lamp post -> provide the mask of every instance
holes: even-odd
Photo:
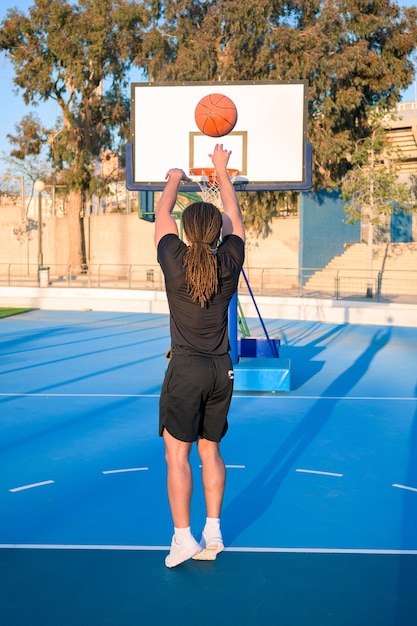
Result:
[[[42,197],[41,195],[46,186],[44,182],[40,178],[34,182],[34,188],[38,193],[38,270],[43,267],[43,256],[42,233]]]

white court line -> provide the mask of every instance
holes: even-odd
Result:
[[[397,488],[414,492],[417,492],[417,488],[415,488],[399,484],[393,484],[392,486],[396,488]]]
[[[417,398],[415,397],[354,396],[327,396],[295,395],[284,395],[272,393],[268,395],[263,394],[261,395],[251,394],[251,395],[235,393],[234,398],[265,400],[275,399],[278,400],[309,400],[352,401],[406,401],[417,402]],[[99,397],[108,398],[106,397],[125,398],[159,398],[161,394],[145,394],[89,393],[79,393],[75,394],[71,393],[10,393],[0,392],[0,397],[61,397],[65,398],[70,397],[78,398],[89,397],[94,398]]]
[[[39,487],[45,485],[54,484],[55,481],[51,480],[47,480],[49,481],[45,481],[26,485],[15,488],[10,489],[9,492],[16,493],[14,492],[19,492],[21,491]]]
[[[112,470],[105,470],[101,472],[106,475],[111,474],[127,473],[132,472],[146,471],[150,469],[147,467],[140,467],[136,468],[131,468]]]
[[[261,395],[251,394],[250,396],[243,394],[242,395],[234,394],[234,397],[249,399],[249,398],[260,399],[267,399],[276,398],[282,400],[329,400],[334,401],[336,400],[349,401],[406,401],[417,402],[417,397],[411,397],[365,396],[325,396],[317,395],[319,396],[305,395],[286,395],[282,394],[278,395],[271,394],[269,395]]]
[[[245,469],[246,467],[245,465],[241,465],[225,464],[225,468],[230,469]],[[199,468],[202,468],[202,466],[200,463]]]
[[[0,549],[25,549],[58,550],[93,550],[114,551],[118,550],[123,551],[169,551],[171,546],[145,546],[123,545],[107,545],[85,544],[0,544]]]
[[[343,477],[343,474],[339,473],[321,471],[317,470],[311,470],[298,468],[294,471],[301,473],[315,474],[322,475],[337,477]]]
[[[296,548],[288,547],[269,548],[267,547],[262,548],[242,547],[226,547],[224,552],[245,553],[302,553],[325,554],[354,554],[377,555],[417,555],[417,550],[378,549],[354,548],[350,549],[338,548],[322,548],[300,547]],[[79,544],[69,545],[71,544],[0,544],[0,549],[25,549],[48,550],[91,550],[114,551],[170,551],[170,546],[113,545]]]
[[[61,397],[65,398],[70,397],[79,398],[87,397],[98,398],[102,397],[105,398],[109,397],[122,398],[159,398],[161,394],[113,394],[99,393],[95,394],[91,393],[79,393],[75,394],[69,393],[0,393],[0,397],[47,397],[45,398],[55,397],[59,398]]]
[[[304,553],[327,554],[358,554],[397,555],[408,554],[417,555],[417,550],[406,550],[384,549],[369,549],[363,548],[359,549],[329,548],[311,548],[307,547],[295,548],[247,548],[249,547],[236,548],[230,547],[232,548],[225,548],[225,551],[234,552],[261,553]]]

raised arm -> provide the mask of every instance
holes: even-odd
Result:
[[[245,233],[242,215],[235,190],[227,172],[227,166],[231,153],[223,148],[223,144],[216,144],[213,153],[209,155],[212,161],[216,171],[217,179],[220,189],[221,198],[223,206],[223,214],[222,235],[223,237],[229,234],[233,234],[245,240]]]
[[[167,234],[174,234],[178,235],[178,230],[176,222],[172,215],[172,212],[176,203],[178,191],[181,181],[190,181],[190,179],[181,168],[173,168],[167,171],[166,177],[167,183],[165,188],[161,195],[156,208],[155,215],[155,231],[154,236],[155,246],[157,246],[161,238]]]

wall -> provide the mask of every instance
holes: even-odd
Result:
[[[153,265],[157,263],[153,237],[155,224],[138,218],[137,214],[125,215],[116,214],[94,215],[85,219],[86,247],[90,264],[120,265],[125,264]],[[271,224],[271,231],[267,238],[259,237],[249,234],[247,247],[246,266],[257,267],[298,267],[299,227],[299,218],[275,218]],[[16,263],[37,265],[38,253],[38,225],[36,220],[31,219],[28,223],[29,229],[20,240],[13,230],[26,227],[22,222],[20,207],[1,207],[0,209],[0,263]],[[45,265],[67,264],[69,259],[67,220],[61,217],[46,215],[43,219],[43,256]]]
[[[300,267],[309,268],[324,268],[330,260],[336,256],[343,254],[346,244],[356,243],[360,241],[360,221],[352,225],[346,223],[346,215],[343,209],[343,205],[338,192],[321,191],[316,193],[312,192],[301,194],[300,209]]]
[[[272,267],[279,268],[322,268],[335,256],[344,253],[345,244],[360,242],[360,221],[352,225],[345,224],[345,214],[338,193],[322,192],[318,193],[308,192],[300,195],[300,218],[274,218],[270,225],[271,232],[266,238],[248,233],[245,267],[258,268]],[[157,263],[153,240],[154,224],[138,218],[137,214],[124,215],[116,214],[94,215],[85,219],[86,244],[90,264],[120,265],[124,264],[153,265]],[[38,243],[38,223],[31,218],[27,224],[28,230],[20,240],[14,230],[27,226],[22,223],[20,206],[9,207],[0,205],[0,263],[16,263],[37,265]],[[67,219],[56,216],[46,215],[43,219],[43,239],[44,265],[67,264],[69,259]],[[417,219],[413,218],[411,227],[414,231],[417,226]]]

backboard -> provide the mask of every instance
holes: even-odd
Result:
[[[189,174],[190,168],[213,167],[208,155],[212,152],[216,143],[222,143],[225,148],[232,151],[228,166],[240,171],[234,182],[238,189],[247,191],[311,189],[311,145],[306,141],[307,127],[307,81],[238,81],[229,82],[133,83],[131,87],[131,142],[127,147],[127,188],[133,190],[159,191],[166,187],[165,174],[171,167],[179,167]],[[202,97],[212,93],[221,93],[231,98],[237,107],[238,119],[233,131],[218,139],[206,136],[198,130],[194,117],[195,107]],[[182,183],[182,190],[199,191],[197,183]]]

